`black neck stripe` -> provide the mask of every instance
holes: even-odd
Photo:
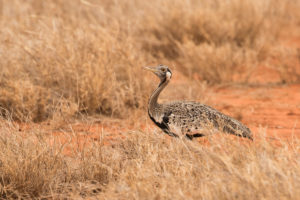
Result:
[[[164,83],[165,83],[167,79],[166,78],[165,76],[164,78],[160,83],[158,87],[159,87]]]

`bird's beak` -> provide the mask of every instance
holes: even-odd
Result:
[[[154,73],[158,71],[156,68],[152,67],[144,66],[143,68],[146,70],[154,72]]]

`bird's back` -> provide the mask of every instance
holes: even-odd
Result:
[[[171,132],[182,135],[189,134],[201,134],[205,135],[216,130],[235,135],[252,139],[252,134],[250,129],[237,120],[222,113],[213,108],[206,105],[195,102],[179,101],[181,102],[173,102],[166,104],[161,105],[161,109],[163,118],[163,122],[167,124]]]

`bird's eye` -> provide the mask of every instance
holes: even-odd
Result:
[[[167,70],[164,68],[162,68],[162,72],[165,72]]]

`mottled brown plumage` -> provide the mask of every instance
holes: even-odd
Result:
[[[222,113],[206,105],[197,102],[181,101],[177,101],[164,104],[158,104],[157,101],[160,93],[167,85],[172,77],[172,73],[168,67],[163,65],[160,65],[154,68],[152,67],[144,67],[148,70],[152,71],[159,77],[161,82],[156,90],[154,91],[149,100],[148,108],[148,112],[150,119],[167,134],[171,136],[178,137],[186,136],[190,139],[203,136],[217,132],[223,132],[246,138],[253,139],[250,129],[237,120]]]

